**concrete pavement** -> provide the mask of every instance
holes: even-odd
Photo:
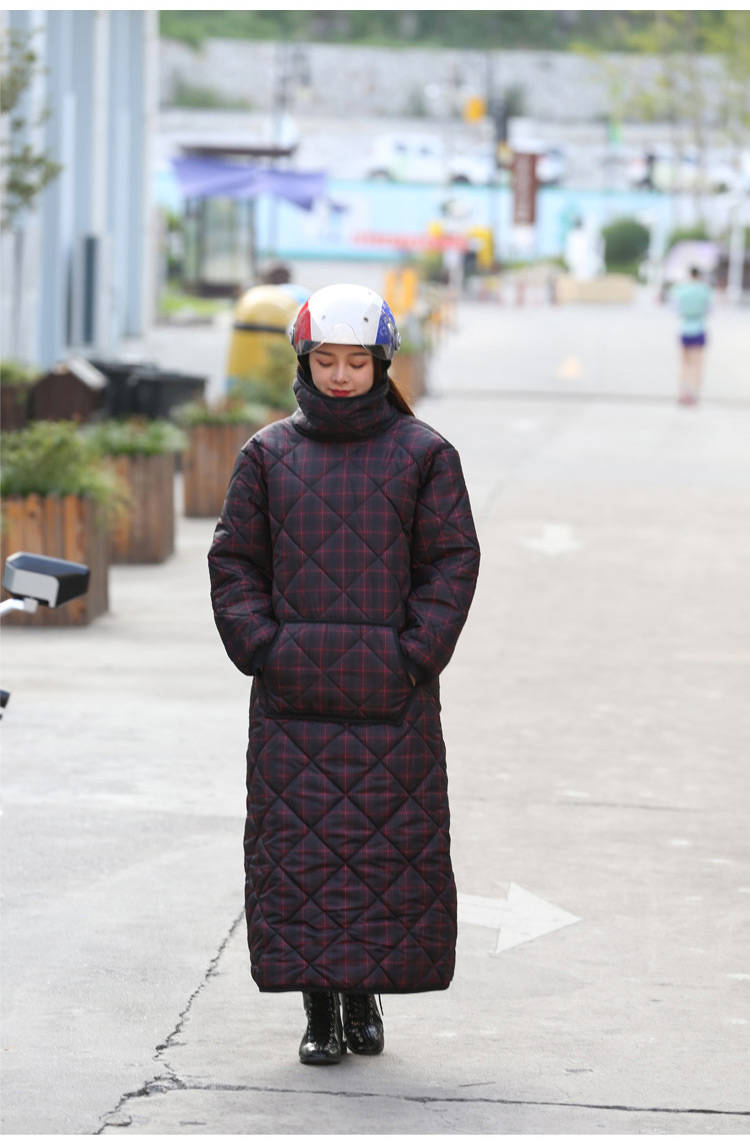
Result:
[[[455,983],[446,993],[385,998],[386,1054],[319,1070],[300,1067],[295,1055],[303,1024],[299,996],[260,996],[250,978],[241,917],[246,683],[225,658],[210,617],[205,556],[214,523],[180,518],[177,555],[161,567],[113,567],[111,613],[84,630],[4,630],[3,683],[14,692],[3,722],[4,965],[3,1109],[5,1133],[746,1134],[750,1118],[746,1078],[750,1021],[748,790],[750,651],[747,573],[750,557],[750,407],[741,348],[748,324],[735,311],[716,315],[714,342],[736,345],[697,411],[673,405],[664,365],[642,352],[639,369],[604,365],[657,342],[659,313],[616,313],[508,312],[503,356],[496,357],[498,312],[470,305],[436,356],[433,392],[419,412],[461,449],[484,553],[475,606],[442,686],[451,789],[453,852],[463,916]],[[496,954],[498,929],[473,922],[465,897],[503,904],[513,884],[578,921]],[[558,376],[561,337],[591,374],[590,392],[569,393]],[[511,908],[502,922],[518,933],[529,917]]]

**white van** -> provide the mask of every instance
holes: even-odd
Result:
[[[377,138],[366,161],[365,178],[389,181],[437,183],[457,183],[484,185],[491,180],[495,172],[494,158],[490,155],[450,153],[439,135],[384,135]]]

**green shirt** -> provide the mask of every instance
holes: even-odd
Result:
[[[681,330],[684,335],[696,335],[705,331],[705,318],[710,308],[712,297],[712,290],[704,283],[693,279],[674,288],[673,298],[681,318]]]

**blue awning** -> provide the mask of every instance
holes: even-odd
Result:
[[[236,164],[208,158],[187,156],[173,161],[173,167],[179,181],[182,192],[186,198],[226,197],[240,199],[253,198],[265,193],[284,199],[306,210],[311,210],[317,199],[325,197],[327,189],[327,177],[325,172],[310,172],[290,171]]]

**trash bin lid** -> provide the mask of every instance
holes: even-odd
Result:
[[[295,317],[302,303],[286,291],[281,286],[268,285],[254,287],[244,293],[237,302],[234,313],[235,328],[244,326],[285,333],[288,327]]]

